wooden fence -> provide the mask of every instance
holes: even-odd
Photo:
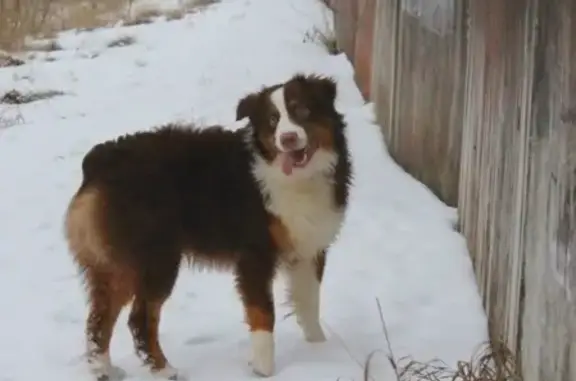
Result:
[[[338,41],[356,67],[358,82],[365,96],[374,102],[388,147],[393,157],[411,174],[426,184],[444,201],[459,208],[461,232],[466,236],[493,334],[504,337],[519,356],[525,381],[559,381],[576,380],[576,0],[331,0],[335,10]]]

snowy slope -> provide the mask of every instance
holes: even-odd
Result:
[[[389,158],[371,114],[353,81],[352,67],[344,55],[330,56],[318,45],[303,42],[305,34],[314,26],[325,28],[327,20],[321,9],[309,0],[230,0],[182,20],[83,33],[67,32],[59,39],[65,49],[51,54],[56,60],[49,63],[39,58],[22,67],[0,69],[0,88],[64,90],[65,95],[13,108],[0,104],[0,119],[20,115],[20,124],[0,131],[0,362],[0,381],[86,380],[86,372],[82,362],[85,298],[62,236],[62,216],[68,200],[79,184],[81,157],[97,141],[169,121],[194,119],[210,123],[231,123],[237,101],[244,93],[285,79],[296,71],[317,72],[333,76],[339,80],[338,108],[346,115],[356,176],[346,225],[329,255],[323,291],[322,316],[328,342],[314,345],[305,343],[293,317],[281,319],[288,311],[283,305],[282,282],[278,282],[277,369],[275,380],[361,380],[364,358],[373,350],[386,348],[375,300],[379,298],[396,356],[411,355],[424,361],[437,356],[450,364],[468,357],[486,337],[485,320],[463,238],[451,228],[456,213],[437,200],[425,187],[407,175]],[[230,274],[200,273],[183,270],[174,294],[166,306],[161,324],[161,339],[170,361],[195,380],[233,381],[253,378],[248,365],[248,335]],[[124,310],[112,344],[113,361],[128,372],[130,381],[150,378],[134,357]],[[122,35],[134,36],[135,45],[106,49],[107,43]],[[375,369],[375,380],[383,380],[384,370]]]

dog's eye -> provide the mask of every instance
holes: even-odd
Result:
[[[300,119],[305,119],[309,117],[310,113],[309,109],[306,107],[301,105],[297,105],[299,106],[296,106],[294,111],[297,118]]]
[[[271,115],[269,119],[269,122],[271,126],[275,126],[278,123],[279,119],[277,115]]]

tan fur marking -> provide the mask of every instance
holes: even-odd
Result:
[[[100,230],[98,224],[99,195],[97,189],[92,188],[83,191],[75,196],[68,207],[65,224],[65,232],[69,247],[78,262],[84,266],[90,266],[107,263],[109,259],[104,241]]]
[[[334,136],[326,127],[314,125],[313,128],[314,139],[317,141],[319,147],[325,149],[329,151],[334,151]]]
[[[265,151],[265,156],[266,156],[268,160],[274,160],[278,154],[278,150],[276,146],[274,141],[275,139],[274,133],[270,131],[265,131],[267,132],[261,132],[260,135],[260,140],[262,143],[264,147]]]
[[[119,314],[124,306],[129,303],[133,295],[135,278],[134,273],[128,270],[122,271],[117,268],[104,271],[88,268],[85,273],[90,305],[90,311],[87,320],[86,328],[88,339],[88,356],[91,356],[108,353],[113,330]]]
[[[269,230],[274,241],[278,249],[283,253],[288,253],[294,251],[294,246],[290,236],[288,230],[281,220],[278,217],[272,216],[271,221],[269,226]]]
[[[273,316],[265,311],[258,307],[246,307],[246,313],[248,322],[251,332],[258,331],[263,331],[272,332],[273,330],[274,320]]]

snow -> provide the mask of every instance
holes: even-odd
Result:
[[[457,212],[443,204],[425,187],[400,169],[388,155],[369,104],[365,105],[353,79],[353,70],[345,55],[328,55],[321,45],[304,41],[314,26],[323,30],[331,24],[322,8],[309,0],[228,0],[178,21],[61,34],[62,51],[39,54],[28,65],[0,70],[2,88],[65,91],[65,95],[20,106],[0,105],[0,118],[18,120],[22,123],[0,130],[0,228],[0,381],[88,380],[83,362],[85,297],[62,235],[62,218],[66,204],[81,180],[80,165],[83,155],[96,142],[170,121],[193,119],[205,123],[231,123],[234,119],[236,101],[247,92],[284,79],[297,71],[323,73],[339,80],[338,108],[347,116],[355,177],[346,224],[330,252],[322,294],[322,322],[329,340],[319,344],[305,343],[293,316],[286,318],[282,280],[277,281],[276,380],[361,380],[363,363],[372,351],[387,349],[376,303],[379,299],[396,357],[410,355],[420,360],[439,358],[450,364],[467,359],[487,337],[486,323],[463,236],[453,230]],[[166,305],[161,324],[161,340],[169,360],[193,380],[245,380],[254,378],[248,366],[249,336],[230,274],[213,272],[199,273],[183,269],[173,296]],[[112,361],[128,372],[128,380],[150,379],[133,353],[124,310],[120,318],[112,344]],[[382,381],[390,370],[378,354],[373,377]],[[137,41],[131,46],[107,48],[109,42],[127,34]]]

